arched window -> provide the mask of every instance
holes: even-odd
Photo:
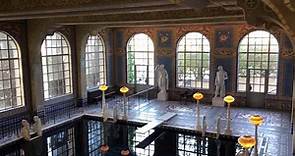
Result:
[[[130,38],[127,44],[127,82],[130,84],[139,84],[154,85],[154,46],[152,41],[150,37],[147,35],[143,33],[138,33],[140,34],[136,34]]]
[[[210,61],[210,45],[208,39],[202,34],[198,32],[189,32],[179,40],[177,47],[177,60],[176,58],[177,66],[177,87],[194,88],[209,89]]]
[[[22,68],[21,55],[19,47],[16,41],[8,34],[4,32],[0,32],[0,111],[6,110],[18,107],[24,106],[25,102],[24,101],[23,85],[22,72]]]
[[[238,86],[237,90],[241,92],[248,90],[252,92],[256,92],[272,94],[277,94],[277,79],[278,69],[279,51],[279,47],[277,39],[270,33],[266,31],[261,30],[257,30],[249,33],[240,41],[238,52]]]
[[[42,63],[43,81],[44,99],[47,100],[60,96],[72,93],[72,77],[71,56],[71,52],[69,44],[65,37],[61,33],[55,32],[54,34],[46,36],[42,44],[41,49]]]
[[[91,88],[96,87],[99,85],[104,84],[106,83],[105,63],[105,47],[102,38],[97,35],[93,36],[89,36],[87,42],[85,51],[86,55],[86,74],[87,84],[87,88]]]

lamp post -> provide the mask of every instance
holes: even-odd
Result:
[[[249,122],[255,126],[255,137],[257,144],[258,142],[258,126],[262,124],[263,122],[263,117],[259,115],[252,115],[251,117],[250,115]],[[257,146],[259,145],[255,144],[254,151],[254,156],[258,156],[258,148]]]
[[[105,92],[108,88],[109,87],[105,85],[101,85],[99,88],[100,91],[101,89],[102,93],[102,111],[103,121],[106,121],[108,118],[108,105],[106,104],[105,97]]]
[[[244,136],[239,137],[238,142],[244,149],[244,151],[243,156],[249,156],[249,148],[254,147],[252,146],[256,145],[256,141],[254,137],[248,135],[244,135]]]
[[[201,131],[202,129],[201,130],[200,119],[200,110],[199,103],[202,98],[203,100],[204,95],[202,93],[198,92],[196,92],[193,96],[193,98],[197,101],[196,112],[197,122],[196,120],[197,124],[196,122],[196,127],[197,131]]]
[[[123,114],[124,112],[123,118],[124,120],[128,120],[128,105],[126,96],[126,92],[127,94],[129,90],[126,86],[124,86],[120,88],[120,91],[123,95]]]
[[[231,102],[232,104],[235,100],[234,97],[231,96],[231,95],[227,95],[229,96],[224,97],[224,100],[227,104],[227,123],[225,133],[227,135],[231,135],[232,132],[231,127],[231,119],[230,115],[231,116],[230,108]]]

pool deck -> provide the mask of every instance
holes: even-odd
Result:
[[[292,156],[292,140],[290,118],[290,113],[263,109],[245,108],[237,108],[233,107],[231,110],[231,122],[232,136],[251,135],[255,134],[254,126],[249,123],[248,118],[252,115],[257,114],[263,116],[265,122],[258,128],[259,138],[259,154],[264,156],[267,152],[268,156]],[[172,112],[177,113],[177,115],[160,126],[195,131],[196,122],[195,103],[188,103],[184,105],[176,101],[161,101],[153,100],[145,103],[130,105],[129,108],[129,112],[128,121],[140,123],[147,123],[155,119],[168,112]],[[224,134],[226,126],[226,107],[219,107],[204,105],[200,104],[200,110],[201,118],[206,115],[207,127],[206,133],[216,134],[216,123],[219,115],[221,119],[220,125],[221,127],[221,134]],[[88,108],[85,112],[86,115],[101,117],[100,109],[98,109],[96,104],[96,108]],[[111,101],[108,103],[110,109],[116,103]],[[202,126],[202,119],[201,124]]]

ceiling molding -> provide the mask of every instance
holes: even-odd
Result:
[[[293,0],[284,0],[284,4],[288,7],[290,11],[295,12],[295,1]]]
[[[204,18],[200,17],[180,19],[176,19],[148,20],[128,21],[116,21],[102,22],[104,21],[99,22],[93,21],[94,22],[81,21],[69,22],[65,23],[61,22],[55,24],[64,25],[100,25],[106,27],[112,27],[110,28],[117,27],[131,27],[146,26],[156,26],[154,25],[161,26],[172,26],[186,24],[207,24],[234,23],[245,23],[244,16],[242,15],[237,15],[235,16],[231,16],[225,17],[227,16],[217,17],[206,17]]]
[[[85,11],[65,12],[64,12],[42,13],[41,15],[39,11],[33,11],[30,13],[25,14],[21,12],[10,14],[0,14],[0,21],[7,20],[12,20],[31,19],[50,18],[55,17],[53,18],[62,17],[66,17],[85,16],[108,15],[120,14],[141,13],[151,12],[164,11],[165,11],[187,10],[191,9],[189,7],[179,6],[171,4],[169,5],[154,6],[139,8],[133,8],[127,7],[129,8],[110,9],[98,10]]]

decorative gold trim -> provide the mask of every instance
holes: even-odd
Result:
[[[157,54],[159,56],[172,56],[173,54],[173,50],[170,48],[157,48],[155,52],[155,54]]]
[[[295,57],[295,51],[292,49],[286,49],[281,51],[282,57]]]

